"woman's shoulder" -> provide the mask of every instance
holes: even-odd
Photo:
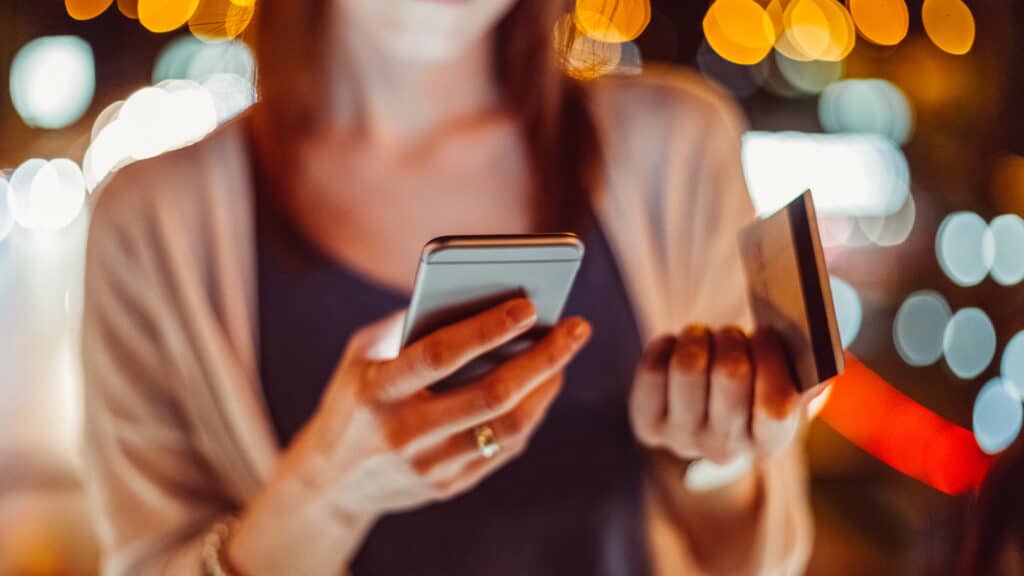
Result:
[[[733,98],[722,88],[691,69],[664,64],[648,64],[642,73],[634,75],[608,76],[588,82],[586,88],[597,122],[614,126],[618,135],[622,129],[645,132],[684,129],[692,136],[705,136],[710,132],[726,131],[737,135],[743,131],[745,122],[740,108]]]
[[[156,225],[155,220],[173,214],[192,214],[202,210],[204,204],[209,204],[211,194],[218,193],[225,184],[238,179],[235,175],[227,174],[239,165],[240,153],[244,154],[245,131],[244,118],[240,117],[223,125],[198,142],[154,157],[124,165],[106,178],[93,193],[97,198],[93,208],[90,227],[94,234],[108,228],[123,229]],[[178,222],[186,226],[201,225],[202,219],[178,218]],[[182,235],[195,231],[181,230]]]

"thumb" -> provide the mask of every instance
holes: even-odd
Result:
[[[402,309],[361,328],[350,339],[346,352],[346,356],[367,360],[384,360],[396,358],[400,350],[402,331],[407,309]]]

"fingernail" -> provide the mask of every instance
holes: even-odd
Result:
[[[506,309],[506,314],[512,321],[515,326],[520,326],[531,322],[535,317],[535,308],[529,300],[523,299],[517,299],[508,305]]]
[[[574,318],[570,327],[570,335],[572,339],[578,343],[587,339],[591,332],[590,324],[585,320],[581,318]]]

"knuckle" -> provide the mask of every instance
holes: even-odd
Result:
[[[715,361],[714,370],[717,374],[730,380],[739,381],[744,381],[749,380],[753,372],[753,369],[750,361],[746,354],[739,352],[733,352],[724,355]]]
[[[481,406],[485,412],[494,412],[501,411],[505,406],[511,394],[511,388],[507,379],[499,377],[493,377],[487,381],[481,390],[480,395]]]
[[[431,339],[424,342],[420,349],[418,361],[421,368],[428,372],[434,372],[443,369],[447,364],[450,355],[446,343],[437,339]]]
[[[693,341],[680,343],[676,348],[672,358],[673,367],[678,370],[689,373],[702,373],[706,371],[709,363],[709,352],[707,346],[703,343]]]

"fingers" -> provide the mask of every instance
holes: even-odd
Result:
[[[709,382],[708,374],[712,356],[711,332],[704,326],[692,326],[684,329],[679,335],[669,363],[668,392],[669,428],[677,438],[694,438],[704,426],[708,417],[707,406]]]
[[[667,396],[668,365],[676,345],[676,336],[668,334],[658,338],[647,347],[639,363],[631,391],[630,408],[630,417],[639,440],[647,445],[654,447],[660,445],[668,411]]]
[[[493,349],[527,331],[533,324],[536,318],[536,312],[532,304],[524,298],[516,298],[465,320],[442,328],[415,342],[393,360],[369,364],[367,368],[372,392],[377,398],[385,402],[398,400],[409,396],[447,377],[474,358]]]
[[[766,456],[774,454],[791,441],[797,430],[799,423],[801,396],[793,381],[785,349],[782,342],[774,332],[759,329],[750,339],[750,348],[752,357],[757,368],[754,384],[754,404],[751,427],[757,442],[758,451]]]
[[[360,329],[351,337],[346,352],[347,357],[375,360],[381,360],[397,356],[400,346],[401,333],[407,310],[403,309]]]
[[[562,371],[574,355],[579,351],[589,338],[591,330],[589,323],[581,318],[571,318],[558,324],[541,340],[530,348],[502,364],[476,382],[437,395],[416,404],[405,417],[418,420],[415,427],[425,434],[428,430],[443,437],[496,419],[510,411],[543,382]]]
[[[524,398],[524,400],[510,412],[488,423],[499,445],[499,453],[510,453],[517,455],[524,450],[561,388],[563,379],[561,374],[557,374],[544,382]],[[413,466],[421,475],[446,478],[462,470],[472,461],[482,458],[476,440],[473,429],[465,429],[457,432],[438,444],[429,448],[412,460]]]
[[[750,418],[753,395],[753,368],[750,358],[745,334],[737,328],[730,327],[717,331],[714,335],[714,360],[710,374],[710,395],[708,403],[708,433],[714,440],[706,448],[709,452],[708,457],[714,461],[728,461],[733,456],[750,448]]]

